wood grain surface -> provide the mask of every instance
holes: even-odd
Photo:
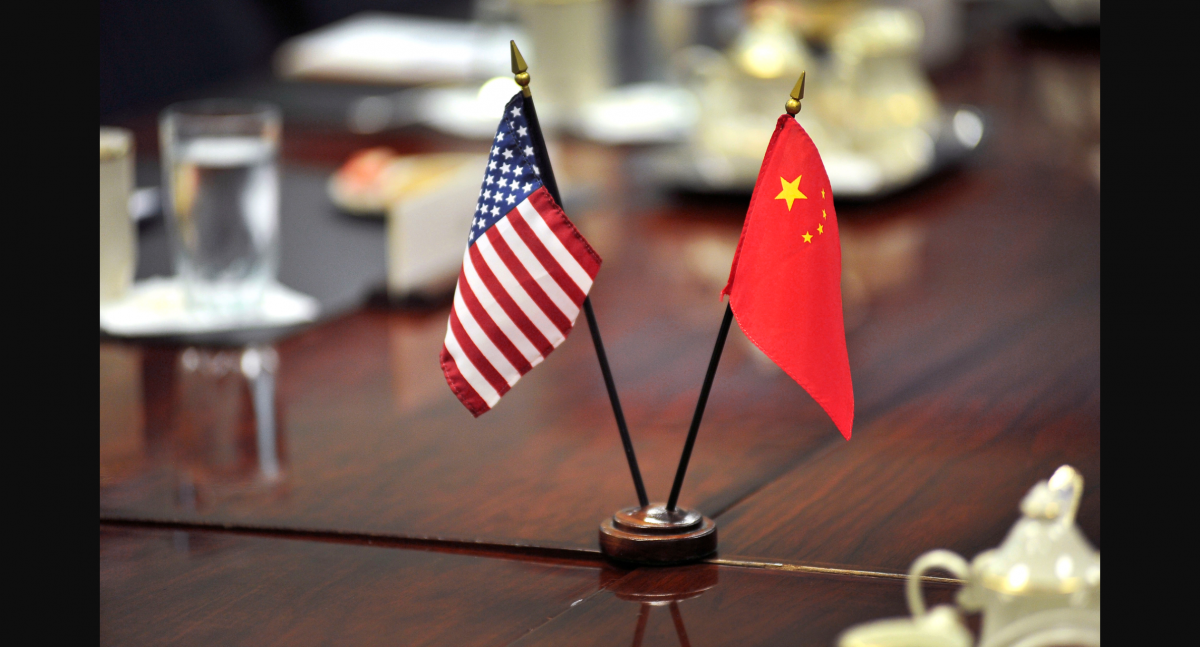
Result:
[[[599,589],[605,581],[621,574],[600,563],[536,558],[496,559],[455,553],[276,538],[192,530],[148,530],[100,526],[100,645],[316,645],[339,644],[484,645],[510,643]]]
[[[420,550],[293,538],[285,539],[192,529],[151,529],[101,525],[100,536],[100,645],[178,644],[316,645],[325,644],[484,645],[696,645],[759,644],[829,645],[844,628],[857,622],[906,614],[902,583],[895,580],[708,565],[621,571],[594,560],[532,558],[506,559],[448,550]],[[948,603],[953,588],[937,584],[925,586],[928,604]]]
[[[901,582],[894,580],[787,572],[709,565],[696,565],[668,569],[642,568],[593,595],[514,643],[521,647],[548,645],[622,645],[641,646],[763,645],[830,646],[846,627],[864,621],[907,615]],[[925,586],[926,604],[948,604],[953,590],[945,585]]]

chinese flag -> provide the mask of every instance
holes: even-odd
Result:
[[[840,286],[841,256],[837,223],[829,181],[819,153],[807,133],[792,116],[780,116],[760,170],[726,287],[721,296],[728,294],[735,317],[748,338],[812,396],[821,405],[847,440],[851,437],[854,403],[846,346]]]

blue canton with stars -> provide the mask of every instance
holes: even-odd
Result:
[[[542,185],[532,140],[525,114],[523,94],[518,93],[507,104],[490,152],[489,159],[469,237],[469,244],[474,241]]]

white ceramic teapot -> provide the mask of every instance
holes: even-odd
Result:
[[[933,569],[944,569],[966,583],[956,598],[962,611],[983,613],[979,647],[1068,645],[1100,645],[1100,557],[1073,522],[1082,496],[1083,480],[1076,470],[1064,464],[1050,479],[1034,486],[1020,504],[1023,517],[1013,527],[1000,547],[981,553],[970,563],[952,551],[936,550],[923,554],[912,565],[908,574],[907,597],[912,619],[895,619],[872,622],[849,629],[839,638],[839,647],[921,645],[970,645],[970,636],[954,607],[941,606],[927,612],[920,588],[922,574]]]

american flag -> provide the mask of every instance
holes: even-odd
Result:
[[[454,298],[441,358],[442,369],[453,392],[476,417],[487,411],[529,370],[543,361],[563,341],[572,328],[602,261],[571,223],[543,185],[525,112],[524,96],[518,93],[507,105],[493,143]]]

